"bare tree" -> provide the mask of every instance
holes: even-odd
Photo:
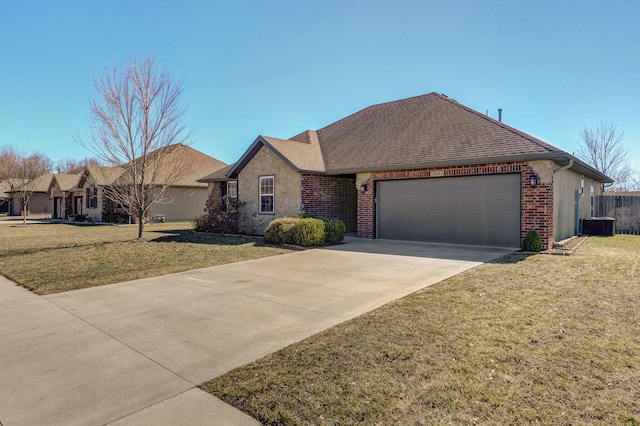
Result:
[[[170,154],[177,144],[185,143],[189,137],[181,121],[187,109],[180,106],[180,99],[183,92],[182,80],[175,81],[167,71],[157,69],[154,57],[141,60],[135,57],[120,67],[113,66],[96,79],[96,87],[99,97],[90,102],[91,116],[91,133],[85,138],[79,138],[80,143],[95,154],[105,164],[122,168],[123,174],[112,186],[104,188],[104,195],[121,206],[131,215],[138,215],[138,238],[142,239],[146,214],[152,203],[163,200],[170,187],[189,172],[189,164]]]
[[[20,155],[14,147],[10,145],[3,145],[0,149],[0,180],[4,180],[16,177],[14,173],[17,166]]]
[[[90,157],[86,157],[83,159],[79,160],[68,158],[62,159],[57,162],[55,168],[57,173],[65,173],[76,174],[82,172],[86,166],[91,165],[103,165],[99,159]]]
[[[15,162],[14,167],[8,171],[12,176],[12,187],[11,192],[17,194],[17,199],[21,204],[23,223],[26,227],[26,219],[29,208],[29,201],[39,183],[39,179],[42,179],[45,175],[51,171],[52,163],[50,159],[41,153],[35,152],[28,154],[21,154],[14,151],[15,156]]]
[[[580,134],[581,140],[578,151],[578,156],[601,172],[615,180],[613,188],[620,189],[626,189],[634,178],[634,172],[629,163],[628,150],[623,142],[624,133],[618,130],[617,126],[613,123],[609,122],[601,122],[593,129],[589,129],[584,127]]]

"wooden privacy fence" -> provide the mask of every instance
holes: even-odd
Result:
[[[615,218],[615,232],[623,234],[640,234],[640,195],[603,195],[596,197],[596,216],[601,217],[611,217]]]

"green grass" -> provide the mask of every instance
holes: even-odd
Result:
[[[203,385],[203,389],[233,405],[266,424],[444,424],[637,424],[640,420],[640,236],[620,235],[613,238],[590,238],[573,256],[511,255],[476,268],[321,333]]]
[[[285,253],[287,250],[262,245],[253,240],[240,237],[227,237],[193,233],[190,223],[163,223],[145,226],[145,242],[136,241],[137,231],[136,226],[102,226],[59,224],[42,224],[28,227],[0,225],[0,274],[41,295],[137,279]]]

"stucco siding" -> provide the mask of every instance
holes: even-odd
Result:
[[[194,187],[190,188],[171,188],[163,201],[154,203],[150,207],[148,211],[148,218],[153,221],[155,215],[164,215],[166,221],[189,221],[203,214],[208,195],[208,188],[200,187]]]
[[[578,220],[592,217],[591,206],[591,194],[592,196],[591,184],[592,180],[585,176],[584,179],[584,189],[582,186],[582,175],[570,170],[566,169],[555,173],[554,178],[554,240],[559,241],[576,234],[576,206],[578,209]],[[593,188],[594,196],[600,195],[602,191],[601,181],[593,181]],[[578,198],[578,205],[576,205],[576,198]],[[578,196],[575,195],[578,190]]]
[[[278,217],[293,216],[301,212],[301,176],[272,151],[268,148],[263,146],[253,157],[249,163],[243,168],[238,177],[238,196],[240,201],[246,204],[241,208],[242,214],[240,222],[240,231],[251,234],[262,234],[270,222]],[[261,176],[274,176],[274,214],[259,213],[259,181]]]
[[[558,172],[553,176],[554,182],[554,241],[560,241],[575,234],[576,228],[576,191],[580,189],[580,175],[570,170],[563,170]]]
[[[84,215],[86,215],[90,220],[98,222],[102,221],[103,205],[104,197],[102,188],[98,186],[96,208],[87,207],[86,186],[85,188],[85,195],[83,200],[84,204],[83,207],[84,211]],[[87,186],[93,190],[94,186]]]

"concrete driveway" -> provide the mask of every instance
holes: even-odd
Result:
[[[325,249],[317,249],[164,276],[40,297],[0,277],[0,422],[3,426],[47,424],[127,425],[144,424],[257,424],[254,420],[196,388],[199,384],[330,327],[482,263],[509,253],[510,249],[372,240],[347,239],[345,244]]]

